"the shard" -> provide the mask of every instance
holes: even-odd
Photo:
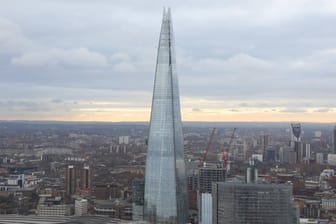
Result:
[[[186,173],[185,168],[183,139],[178,84],[176,68],[173,33],[170,9],[164,10],[158,49],[151,113],[145,176],[144,219],[152,223],[174,223],[183,224],[187,222],[188,215]]]

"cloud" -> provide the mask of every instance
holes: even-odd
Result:
[[[60,99],[52,99],[51,101],[52,103],[56,103],[57,104],[62,103],[62,100]]]
[[[12,101],[14,100],[9,100],[7,101],[0,101],[0,107],[2,111],[21,111],[32,112],[45,111],[49,111],[52,109],[45,104],[45,103],[33,101],[27,101],[19,100]]]
[[[229,72],[236,71],[240,72],[249,71],[263,71],[268,70],[272,68],[272,64],[265,60],[243,53],[239,53],[227,58],[205,58],[198,60],[194,60],[191,58],[189,58],[189,62],[187,65],[189,69],[200,72],[212,72],[218,74],[224,72]]]
[[[240,113],[230,113],[230,115],[274,110],[278,114],[283,113],[287,116],[300,116],[300,113],[293,114],[293,108],[311,112],[334,107],[329,103],[334,101],[336,77],[336,38],[336,30],[333,26],[336,22],[336,4],[334,0],[258,0],[249,2],[242,0],[233,1],[225,0],[216,0],[209,4],[201,0],[195,0],[192,5],[187,1],[171,1],[177,53],[176,57],[180,91],[184,111],[197,114],[201,117],[209,111],[219,111],[240,110]],[[139,107],[150,107],[151,93],[153,85],[158,39],[162,14],[162,2],[153,0],[145,1],[131,0],[126,2],[105,0],[94,2],[88,0],[78,1],[64,1],[34,0],[28,2],[17,0],[5,0],[1,3],[0,14],[0,84],[2,91],[1,100],[11,99],[20,102],[44,102],[50,109],[72,102],[70,108],[82,107],[84,101],[126,102],[116,105],[121,107],[133,104]],[[113,105],[95,106],[102,110],[106,107],[115,109]],[[197,113],[198,108],[202,108],[202,113]],[[31,8],[32,3],[40,6]],[[138,96],[139,91],[145,94]]]
[[[249,104],[245,103],[241,103],[240,102],[239,107],[249,107]]]
[[[316,109],[312,112],[324,113],[331,112],[333,112],[333,109],[331,108],[318,108],[320,109]]]
[[[3,18],[0,17],[0,53],[15,53],[23,51],[25,49],[31,45],[30,41],[22,34],[20,27],[16,24],[7,19]]]
[[[99,53],[91,51],[85,48],[72,49],[66,50],[58,48],[53,48],[45,51],[33,52],[25,53],[19,57],[13,58],[11,62],[13,65],[30,66],[35,66],[58,65],[68,65],[72,66],[95,67],[104,67],[108,65],[108,61],[106,57]]]
[[[131,58],[128,54],[120,52],[119,52],[117,53],[116,53],[111,56],[110,55],[110,60],[114,62],[118,62],[122,61],[122,62],[126,61],[130,61],[131,59]]]
[[[137,71],[137,69],[135,65],[129,62],[122,62],[118,63],[114,65],[113,64],[113,69],[115,72],[124,73],[129,73]]]
[[[307,109],[301,108],[286,108],[281,110],[278,112],[285,113],[303,113],[308,112]]]
[[[315,51],[310,55],[301,58],[294,61],[291,65],[294,69],[299,70],[306,72],[306,74],[311,76],[316,74],[318,72],[320,76],[324,76],[324,77],[328,76],[336,78],[336,48],[330,48],[328,49],[322,49]]]
[[[203,111],[199,108],[192,108],[192,112],[200,112]]]

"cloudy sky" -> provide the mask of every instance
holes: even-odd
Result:
[[[155,67],[156,49],[158,42],[163,6],[168,6],[172,8],[183,120],[194,121],[297,121],[336,122],[336,0],[215,0],[211,1],[197,0],[172,1],[150,0],[95,0],[0,0],[0,120],[55,120],[78,121],[149,121]]]

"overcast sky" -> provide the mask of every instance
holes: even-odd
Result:
[[[176,49],[176,55],[183,120],[212,121],[303,121],[336,122],[336,0],[215,0],[211,1],[197,0],[171,1],[149,0],[101,0],[97,1],[87,0],[0,0],[0,120],[67,120],[90,121],[149,121],[156,56],[163,6],[170,6],[172,10]]]

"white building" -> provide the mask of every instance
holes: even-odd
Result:
[[[261,154],[252,154],[251,159],[254,160],[259,160],[257,161],[263,162],[263,155]]]
[[[328,154],[327,161],[328,164],[334,166],[336,165],[336,154]]]
[[[335,170],[333,169],[324,169],[320,175],[320,180],[323,179],[329,179],[335,175]]]
[[[324,162],[323,153],[316,153],[316,163],[319,164],[324,164]]]
[[[19,174],[21,175],[10,175],[7,180],[7,184],[13,186],[20,186],[20,188],[24,188],[25,178],[24,174]]]
[[[304,160],[309,161],[311,158],[311,147],[309,143],[305,143],[304,145],[304,149],[305,153],[304,151],[305,157],[304,155]]]
[[[119,144],[129,144],[129,136],[119,136]]]
[[[67,205],[66,204],[63,204],[59,205],[38,205],[38,215],[41,216],[65,216],[69,213],[68,211],[69,209]]]
[[[298,223],[303,224],[328,224],[329,222],[328,220],[314,219],[300,218],[300,222]]]
[[[63,204],[61,199],[63,198],[59,197],[50,197],[50,195],[46,194],[48,195],[39,195],[40,197],[39,202],[37,206],[37,215],[40,216],[65,216],[70,214],[70,209],[69,205]]]
[[[318,181],[310,180],[306,180],[305,183],[305,188],[310,189],[316,189],[320,187],[320,182]]]
[[[326,169],[321,172],[319,180],[320,184],[320,189],[325,190],[331,189],[331,186],[329,184],[329,180],[335,175],[335,171],[332,169]]]
[[[211,193],[200,193],[200,199],[199,197],[200,203],[199,202],[200,209],[199,207],[200,212],[199,216],[200,224],[205,224],[212,223],[212,197]]]
[[[75,202],[75,215],[78,216],[82,216],[87,214],[88,212],[88,203],[87,199],[77,199]]]

